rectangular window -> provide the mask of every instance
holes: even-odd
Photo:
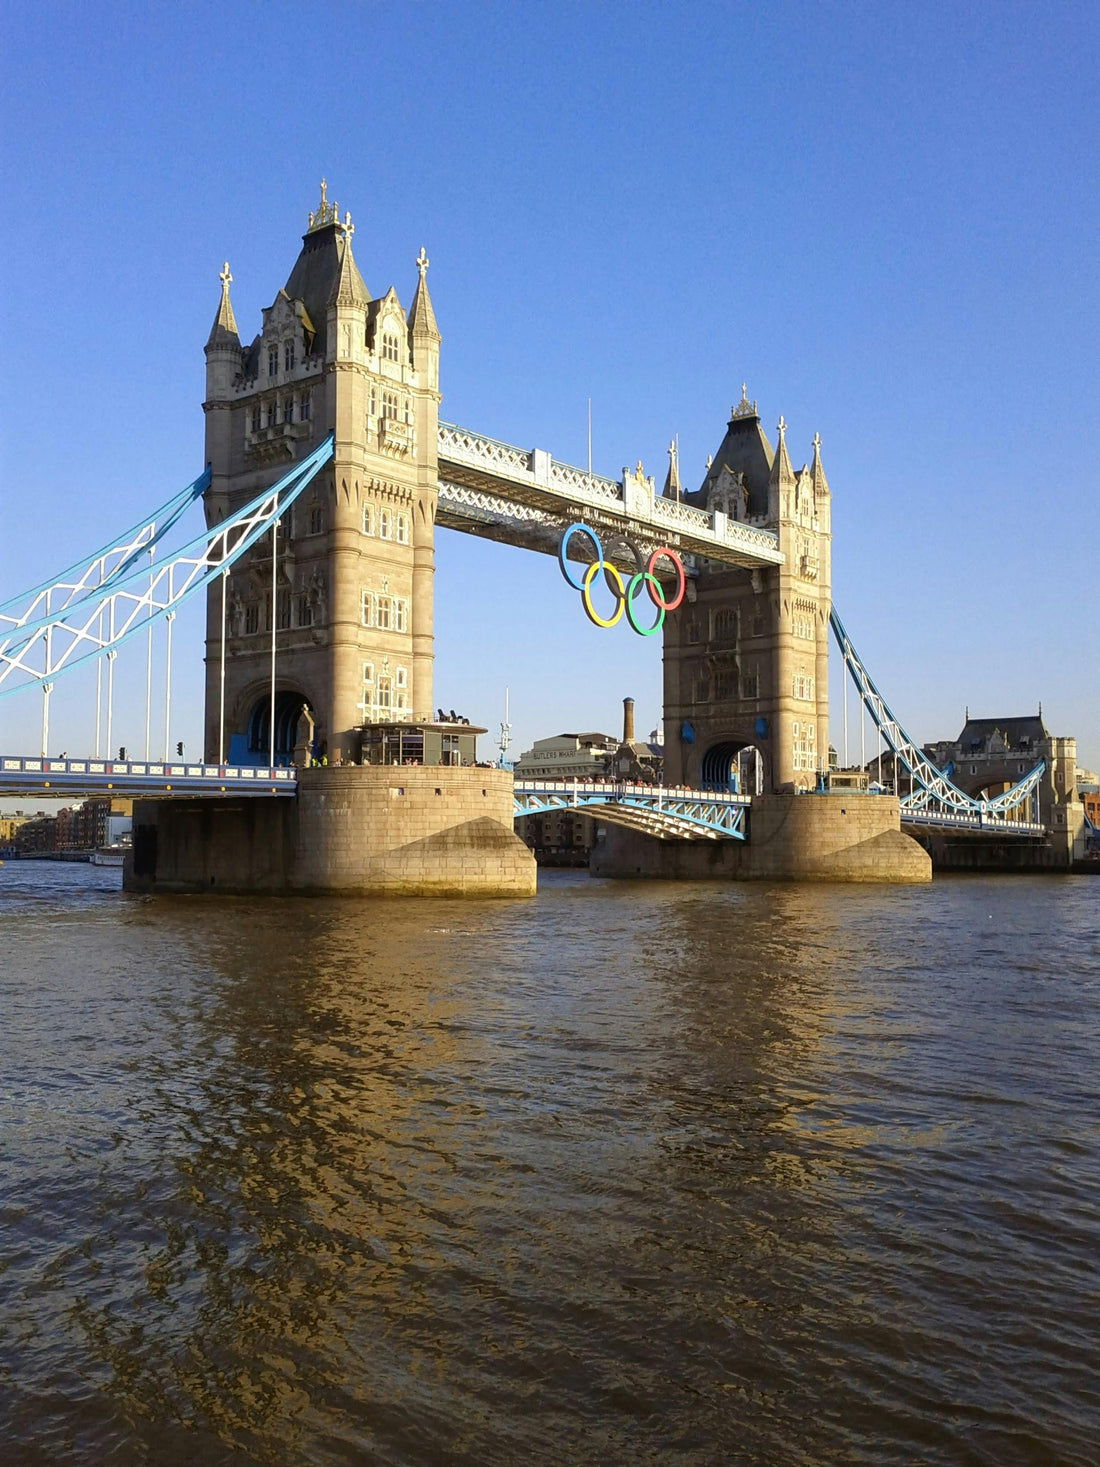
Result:
[[[313,535],[322,533],[324,528],[324,518],[323,507],[319,505],[314,505],[310,507],[309,524],[309,533]]]
[[[747,699],[758,697],[758,674],[747,674],[743,677],[742,684],[742,696]]]
[[[371,417],[377,416],[377,398],[375,385],[371,384],[369,391],[369,406],[368,410]]]
[[[258,403],[251,408],[251,431],[255,433],[259,432],[261,427],[261,410]]]
[[[277,422],[277,402],[273,399],[266,404],[266,426],[274,426]]]
[[[291,423],[294,421],[294,399],[291,397],[286,399],[284,406],[284,422]]]
[[[299,415],[300,421],[305,422],[310,420],[311,416],[311,395],[308,391],[301,394],[300,403],[300,408]]]
[[[278,367],[278,350],[277,346],[270,346],[268,349],[268,369],[267,374],[270,379],[277,375]]]
[[[398,338],[395,334],[389,333],[384,333],[382,341],[382,355],[384,359],[397,363],[398,359]]]
[[[396,539],[398,543],[405,544],[409,544],[409,518],[407,513],[398,511],[396,515]]]
[[[724,670],[716,673],[714,691],[716,700],[736,698],[738,694],[738,687],[739,679],[736,671]]]
[[[361,528],[363,535],[374,535],[374,517],[373,506],[369,503],[364,503],[362,507],[362,515]]]
[[[378,681],[377,688],[377,705],[379,709],[388,711],[392,705],[392,689],[390,677],[381,676]]]
[[[308,595],[303,594],[298,597],[298,625],[301,627],[309,627],[313,625],[313,607],[309,600]]]
[[[361,593],[360,616],[362,625],[369,628],[373,623],[373,598],[370,592],[366,588],[362,588]]]
[[[369,662],[363,662],[362,679],[365,685],[373,684],[374,678],[374,672],[373,663]]]
[[[284,369],[289,372],[295,368],[295,358],[296,354],[294,341],[289,341],[284,344]]]
[[[278,592],[276,605],[277,615],[277,629],[288,629],[291,624],[291,600],[290,591],[282,590]]]
[[[407,687],[407,669],[398,666],[395,670],[395,686],[400,689]]]
[[[398,420],[398,398],[397,393],[386,389],[383,393],[383,415],[386,419],[394,421]]]
[[[390,539],[392,531],[392,523],[391,512],[385,508],[379,510],[378,525],[378,537],[384,539]]]
[[[245,634],[254,634],[258,632],[259,628],[259,611],[258,604],[254,603],[249,603],[245,609],[245,617],[244,624]]]
[[[394,613],[394,630],[400,633],[408,631],[408,599],[394,597],[393,601]]]
[[[390,630],[392,623],[392,598],[387,595],[378,595],[374,598],[375,624],[379,630]]]

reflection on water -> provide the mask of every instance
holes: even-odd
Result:
[[[910,889],[601,883],[568,872],[545,877],[535,903],[176,900],[120,897],[115,872],[17,862],[0,869],[0,985],[5,1185],[0,1380],[6,1462],[547,1463],[1093,1463],[1100,1424],[1095,1358],[1098,1286],[1100,883],[1079,880],[956,880]]]

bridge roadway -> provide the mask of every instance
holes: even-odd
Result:
[[[683,554],[700,555],[712,561],[753,568],[781,564],[785,558],[774,532],[736,521],[719,511],[711,512],[654,494],[652,483],[625,469],[622,480],[612,480],[557,461],[547,451],[513,446],[443,421],[438,426],[439,525],[554,555],[563,529],[579,518],[608,534],[607,556],[631,571],[638,569],[615,543],[615,535],[634,542],[645,554],[666,543]]]
[[[296,795],[296,769],[219,765],[181,761],[143,761],[0,756],[0,797],[80,798],[96,795],[118,798],[227,798]],[[704,840],[749,839],[748,816],[753,797],[742,794],[658,785],[637,785],[619,781],[519,780],[514,783],[515,817],[575,809],[588,811],[602,819],[662,839]],[[974,816],[908,808],[901,804],[901,825],[915,831],[949,831],[972,836],[1038,840],[1046,835],[1046,826],[979,812]]]

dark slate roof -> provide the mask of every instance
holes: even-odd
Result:
[[[302,301],[315,329],[314,352],[322,356],[325,352],[327,324],[327,306],[338,280],[342,253],[339,247],[342,231],[334,223],[304,234],[301,250],[284,288],[288,297]],[[352,259],[351,267],[367,301],[371,298]]]
[[[754,515],[766,513],[768,505],[768,488],[774,453],[760,425],[757,413],[740,413],[730,418],[725,435],[699,490],[685,497],[688,501],[705,506],[707,493],[725,465],[734,473],[742,473],[749,492],[748,513]]]
[[[1019,748],[1031,746],[1049,737],[1040,714],[1019,717],[999,718],[968,719],[957,741],[960,750],[981,747],[999,731],[1010,748]]]

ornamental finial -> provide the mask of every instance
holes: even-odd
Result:
[[[309,212],[309,231],[315,230],[330,224],[339,223],[338,214],[338,207],[335,201],[330,205],[327,200],[327,181],[323,177],[320,184],[320,199],[317,210]]]
[[[784,416],[782,414],[777,425],[777,430],[781,436],[784,435],[787,427]]]
[[[747,384],[743,382],[741,386],[741,400],[731,411],[731,417],[736,418],[751,416],[757,414],[757,404],[755,400],[750,402],[747,396]]]
[[[812,443],[815,453],[820,453],[821,442],[820,433],[815,432]]]
[[[230,272],[228,261],[225,261],[221,272],[219,272],[219,276],[222,286],[223,297],[228,295],[228,287],[233,278]]]
[[[424,246],[422,244],[415,262],[419,272],[421,280],[423,280],[430,263],[429,259],[426,253]]]

